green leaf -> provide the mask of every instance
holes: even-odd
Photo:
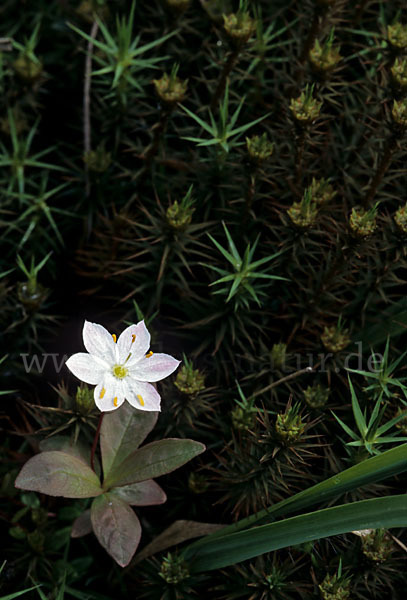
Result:
[[[167,498],[165,493],[161,487],[153,480],[147,480],[141,482],[132,484],[125,486],[111,489],[111,493],[116,495],[129,504],[133,506],[145,506],[163,504]]]
[[[175,35],[179,32],[179,30],[175,30],[151,42],[147,43],[142,46],[139,47],[132,52],[133,57],[137,56],[155,47]]]
[[[266,118],[271,114],[269,113],[268,113],[262,117],[256,119],[231,131],[228,132],[228,137],[243,133],[256,124],[260,122]]]
[[[25,594],[31,591],[40,587],[41,586],[37,585],[32,587],[31,587],[21,591],[12,593],[1,597],[0,600],[13,600],[16,598],[20,597]]]
[[[399,415],[395,417],[377,429],[377,435],[381,436],[380,435],[390,429],[391,427],[395,425],[401,420],[407,417],[407,412],[404,412]]]
[[[227,228],[225,223],[222,220],[222,223],[227,239],[229,246],[229,248],[236,262],[234,264],[243,262],[239,254],[233,240]]]
[[[208,236],[217,248],[228,261],[235,267],[236,263],[236,261],[234,257],[224,248],[208,233]]]
[[[117,563],[123,567],[127,566],[134,554],[139,543],[141,535],[141,526],[136,515],[126,502],[113,494],[107,493],[97,498],[92,502],[91,511],[91,519],[93,530],[98,540],[102,546]]]
[[[364,437],[368,429],[367,426],[366,421],[361,411],[358,400],[355,393],[351,380],[348,375],[348,379],[351,392],[352,403],[352,407],[356,423],[361,434]]]
[[[47,451],[33,457],[24,465],[16,479],[15,484],[17,488],[35,491],[54,496],[62,496],[68,498],[85,498],[98,496],[103,493],[98,476],[80,459],[67,453],[59,451]]]
[[[351,467],[291,497],[279,502],[268,508],[226,527],[220,532],[211,535],[211,539],[223,535],[249,528],[249,527],[273,521],[279,517],[291,514],[317,504],[327,502],[339,497],[343,494],[365,485],[378,482],[390,477],[407,471],[407,444],[403,444]],[[194,545],[199,546],[205,540],[198,540]]]
[[[157,421],[158,416],[158,412],[143,411],[135,409],[126,401],[120,408],[104,415],[101,430],[101,436],[100,441],[103,467],[105,479],[133,452],[137,449],[154,427]]]
[[[184,106],[180,105],[181,108],[192,118],[206,131],[213,136],[217,135],[215,130],[209,125],[199,117],[192,112]]]
[[[155,478],[168,473],[178,468],[205,450],[204,444],[187,439],[174,439],[171,438],[153,442],[134,452],[123,461],[114,471],[110,471],[110,475],[105,479],[104,488],[107,489],[114,487],[123,486]]]
[[[333,415],[345,431],[353,440],[359,440],[358,436],[334,413],[331,411]]]
[[[219,537],[215,540],[209,540],[198,547],[188,547],[184,553],[185,560],[189,561],[190,573],[198,572],[221,568],[258,556],[264,553],[310,541],[341,534],[356,530],[397,527],[405,527],[407,523],[407,498],[405,494],[386,498],[376,498],[325,509],[283,520],[276,523],[261,526],[245,531]]]

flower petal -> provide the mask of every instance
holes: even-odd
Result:
[[[134,407],[141,410],[150,411],[160,411],[160,396],[154,387],[148,383],[137,381],[130,376],[128,376],[123,380],[124,394],[127,401]]]
[[[96,405],[100,411],[105,412],[112,411],[120,407],[123,403],[125,399],[123,381],[119,380],[109,373],[106,373],[102,382],[97,385],[94,391],[94,397]]]
[[[142,359],[149,349],[151,337],[145,325],[144,319],[135,325],[132,325],[125,329],[119,337],[117,344],[120,360],[120,364],[123,364],[126,360],[131,352],[131,356],[126,364],[128,366]]]
[[[85,321],[83,332],[83,339],[86,350],[91,354],[100,358],[106,361],[111,365],[116,362],[116,346],[112,336],[103,326]]]
[[[77,378],[86,383],[94,385],[100,382],[103,378],[107,368],[109,368],[108,364],[98,358],[86,353],[76,353],[69,358],[65,363],[68,368]]]
[[[167,354],[162,353],[158,353],[148,357],[146,357],[132,366],[129,364],[129,373],[135,380],[150,382],[155,382],[163,379],[175,371],[180,363],[181,362]]]

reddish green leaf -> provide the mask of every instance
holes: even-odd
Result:
[[[123,486],[155,478],[168,473],[178,468],[205,450],[205,446],[199,442],[187,439],[174,439],[170,438],[150,443],[135,451],[122,462],[106,479],[104,483],[104,488],[107,489],[114,487]]]
[[[76,518],[72,526],[71,535],[72,538],[78,538],[88,534],[92,532],[92,526],[90,514],[90,509],[83,512],[80,516]]]
[[[112,489],[111,492],[119,497],[130,505],[139,506],[159,505],[165,502],[167,498],[163,489],[153,480],[148,480],[141,482],[132,484]]]
[[[138,410],[134,408],[126,401],[120,408],[104,415],[101,431],[101,449],[104,474],[105,478],[118,467],[120,463],[136,450],[155,426],[158,416],[158,412],[154,412]]]
[[[41,441],[39,446],[42,453],[43,452],[58,450],[77,457],[90,466],[91,447],[78,439],[74,445],[70,436],[56,435]],[[95,454],[94,459],[95,471],[99,477],[101,472],[98,458]]]
[[[119,565],[123,567],[127,566],[134,554],[139,543],[141,535],[141,526],[136,515],[126,502],[117,496],[111,493],[107,493],[95,499],[92,504],[91,509],[91,519],[93,530],[98,540],[102,546]]]
[[[39,454],[30,459],[23,467],[16,479],[15,486],[19,488],[39,492],[53,496],[61,496],[69,498],[85,498],[98,496],[103,493],[98,476],[81,459],[67,453],[59,451],[47,451]]]

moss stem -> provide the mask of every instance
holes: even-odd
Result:
[[[372,180],[367,193],[364,200],[363,205],[365,208],[368,207],[375,196],[378,188],[380,184],[390,165],[393,154],[396,148],[396,138],[393,134],[387,141],[384,149],[383,154],[379,163],[375,174]]]
[[[225,63],[221,74],[215,91],[212,98],[210,106],[212,112],[216,107],[218,103],[223,96],[226,84],[227,78],[237,62],[239,55],[240,48],[236,48],[236,49],[230,52],[228,57]]]

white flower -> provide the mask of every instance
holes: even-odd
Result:
[[[66,365],[75,376],[86,383],[96,385],[94,392],[95,403],[102,412],[111,411],[121,406],[125,399],[134,407],[142,410],[155,411],[160,411],[160,396],[153,385],[147,382],[156,382],[170,375],[178,366],[181,362],[166,354],[149,352],[150,342],[150,335],[143,321],[128,327],[124,330],[116,341],[116,336],[110,334],[103,326],[85,321],[83,332],[84,345],[88,353],[76,353],[67,360]]]

